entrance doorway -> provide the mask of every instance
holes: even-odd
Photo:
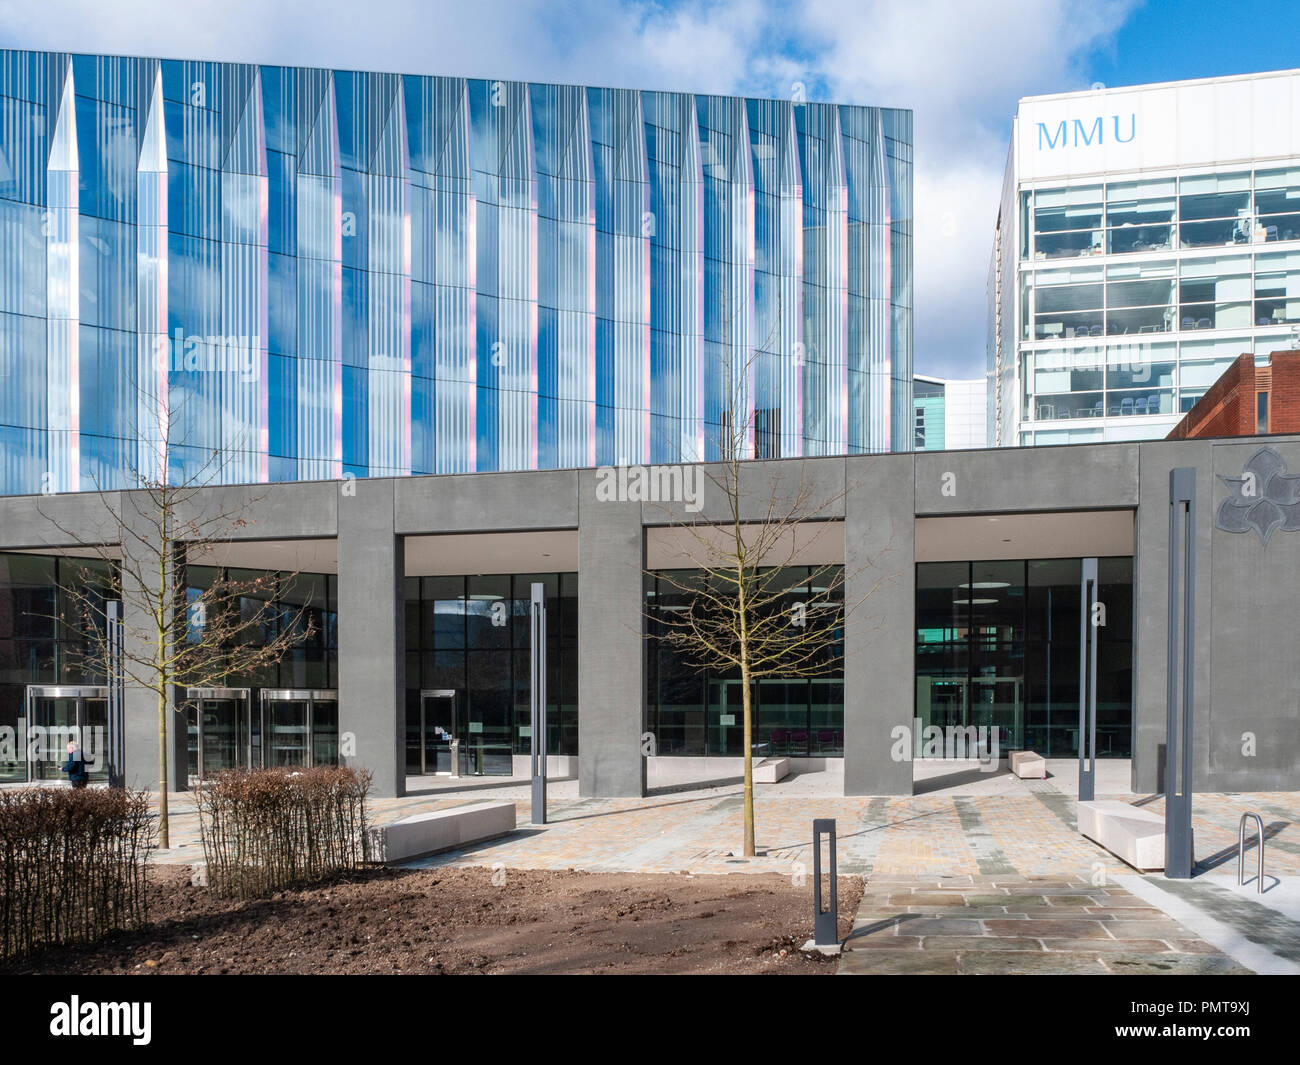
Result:
[[[459,735],[455,690],[445,689],[420,691],[418,715],[407,722],[407,773],[423,775],[430,774],[451,775],[451,740]]]
[[[307,767],[338,764],[338,697],[336,689],[263,689],[260,694],[261,728],[265,766],[270,767]]]
[[[251,710],[250,690],[246,688],[188,688],[185,712],[187,726],[189,775],[192,781],[222,770],[254,767],[260,760],[260,729],[255,727]]]
[[[105,686],[83,686],[29,685],[26,690],[26,716],[28,779],[32,781],[58,779],[67,756],[67,742],[76,742],[82,751],[91,781],[106,781],[109,775],[108,690]]]

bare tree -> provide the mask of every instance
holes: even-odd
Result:
[[[686,521],[676,508],[667,508],[669,528],[679,529],[684,576],[672,571],[648,571],[684,598],[684,605],[675,611],[646,610],[651,621],[649,635],[680,651],[693,669],[739,673],[743,712],[744,856],[755,855],[755,823],[753,798],[754,686],[763,679],[793,679],[832,676],[843,669],[842,633],[847,616],[894,574],[881,574],[852,601],[845,601],[850,575],[876,569],[883,550],[851,574],[839,563],[813,565],[795,586],[790,585],[788,568],[805,558],[837,553],[818,549],[818,540],[842,526],[835,523],[849,487],[825,490],[809,477],[805,459],[792,459],[783,467],[754,468],[746,460],[756,438],[771,430],[757,424],[749,397],[756,360],[766,354],[754,349],[741,359],[726,362],[723,391],[728,405],[716,435],[719,460],[702,467],[715,506]],[[794,594],[795,587],[807,587],[807,594]]]
[[[150,692],[156,701],[158,734],[159,847],[169,848],[168,787],[168,710],[176,688],[220,686],[235,678],[249,678],[280,662],[293,647],[311,636],[314,627],[305,605],[285,608],[276,595],[287,576],[267,573],[235,580],[222,568],[206,588],[193,588],[186,577],[187,564],[219,561],[223,548],[249,526],[249,511],[261,498],[239,490],[204,494],[204,489],[220,483],[226,454],[219,450],[186,449],[201,459],[188,474],[178,474],[173,464],[178,413],[170,402],[156,402],[142,391],[141,406],[153,412],[140,437],[140,462],[130,464],[131,489],[118,492],[95,487],[106,514],[93,542],[49,513],[43,515],[86,556],[98,560],[101,566],[73,565],[71,579],[60,581],[57,623],[81,632],[82,644],[76,655],[87,670],[111,677],[107,603],[113,599],[122,602],[119,670],[125,683]]]

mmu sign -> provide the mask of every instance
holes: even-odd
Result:
[[[1100,115],[1090,119],[1064,119],[1054,125],[1049,122],[1037,122],[1037,147],[1039,151],[1070,147],[1078,148],[1104,144],[1108,138],[1112,143],[1128,143],[1134,139],[1136,131],[1136,114],[1132,112],[1126,116],[1117,115],[1105,116]]]

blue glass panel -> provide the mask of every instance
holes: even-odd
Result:
[[[285,355],[291,355],[297,352],[297,262],[294,256],[270,253],[268,257],[268,350]]]
[[[81,475],[98,480],[131,463],[136,405],[126,383],[148,365],[155,337],[168,343],[170,406],[177,412],[175,469],[201,476],[218,448],[218,476],[241,479],[506,469],[717,457],[719,437],[739,423],[744,455],[820,454],[908,447],[912,356],[912,121],[908,111],[513,82],[0,50],[0,351],[8,362],[0,428],[30,452],[3,460],[3,484],[37,492],[47,467],[76,480],[74,427],[82,432]],[[755,351],[753,375],[734,396],[727,382]],[[75,426],[65,388],[80,380],[83,424]],[[76,143],[52,144],[55,121]],[[59,113],[70,71],[72,108]],[[58,232],[46,232],[47,210],[57,210]],[[159,115],[149,115],[160,75]]]

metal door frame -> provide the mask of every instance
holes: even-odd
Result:
[[[267,702],[294,701],[307,702],[306,739],[306,760],[303,768],[312,768],[315,764],[315,737],[314,710],[316,702],[333,702],[338,705],[338,689],[327,689],[264,688],[259,691],[259,717],[261,729],[262,755],[263,766],[267,764],[270,744],[270,731],[268,727]]]
[[[203,687],[186,689],[186,700],[195,706],[197,741],[197,773],[200,780],[205,774],[204,757],[202,703],[209,700],[244,700],[247,716],[247,742],[242,744],[245,764],[241,768],[252,768],[253,724],[252,689],[245,687]]]
[[[85,727],[85,702],[89,699],[102,699],[109,711],[109,685],[78,685],[30,684],[25,687],[24,707],[26,736],[30,738],[30,731],[34,723],[35,700],[42,698],[75,700],[76,728],[80,739]],[[107,764],[112,743],[111,739],[106,733],[104,749],[96,752],[95,773],[106,767],[100,765],[101,758]],[[30,740],[27,739],[25,756],[28,782],[35,782]],[[106,730],[111,727],[111,714],[106,713]]]
[[[460,738],[458,732],[459,716],[455,689],[421,689],[419,693],[420,775],[427,775],[426,722],[425,703],[428,698],[449,698],[452,703],[452,723],[451,736],[453,740]]]

